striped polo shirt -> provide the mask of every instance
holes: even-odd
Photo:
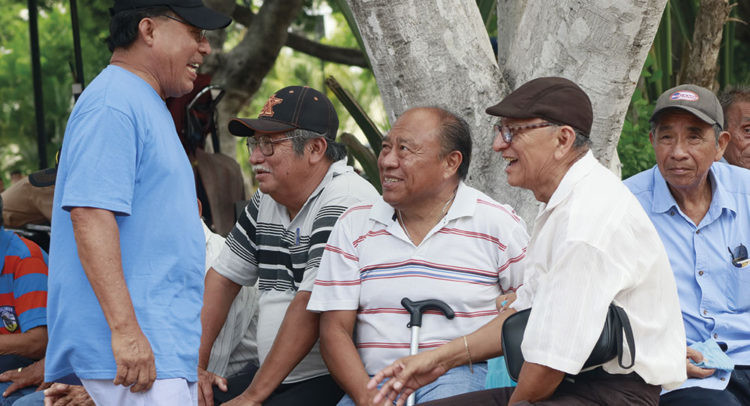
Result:
[[[0,317],[2,321],[0,328],[0,334],[9,334],[25,332],[32,328],[46,325],[47,281],[48,272],[47,261],[47,255],[39,246],[32,242],[0,227],[0,268],[2,272],[0,276]]]
[[[344,213],[332,232],[325,250],[308,308],[313,311],[357,310],[355,343],[367,373],[372,375],[399,358],[408,355],[410,346],[409,315],[399,302],[405,297],[412,300],[441,299],[454,309],[456,316],[452,321],[435,311],[426,311],[420,334],[420,349],[431,349],[478,329],[496,316],[495,298],[502,293],[516,290],[523,282],[521,261],[525,256],[528,237],[523,220],[516,215],[510,206],[500,204],[484,194],[461,182],[454,201],[446,215],[426,236],[419,246],[413,245],[397,221],[394,209],[381,198],[372,205],[355,206]]]
[[[348,208],[363,201],[373,201],[378,195],[373,186],[356,173],[342,160],[332,164],[321,182],[309,197],[294,219],[290,219],[286,208],[275,201],[271,197],[259,191],[254,195],[228,236],[225,245],[213,265],[215,271],[238,284],[248,286],[258,283],[258,325],[257,334],[259,359],[262,364],[270,349],[289,305],[299,290],[308,291],[312,290],[322,255],[330,233],[339,216]],[[293,383],[328,374],[316,343],[309,353],[285,379],[283,383]]]

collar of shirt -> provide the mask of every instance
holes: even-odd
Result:
[[[590,150],[586,154],[572,165],[565,174],[546,205],[543,205],[540,211],[540,216],[544,213],[552,210],[567,198],[574,189],[575,185],[583,178],[590,173],[597,161]]]
[[[461,217],[473,215],[477,202],[477,191],[466,186],[463,181],[460,180],[453,203],[443,219],[445,223],[449,222]],[[386,202],[381,197],[374,203],[370,213],[369,218],[386,226],[388,232],[392,235],[403,235],[403,238],[407,238],[397,220],[395,209]]]
[[[717,220],[725,208],[734,215],[737,213],[737,206],[735,201],[731,197],[720,179],[715,176],[714,167],[718,163],[714,163],[709,170],[708,179],[712,187],[712,199],[707,214],[701,221],[700,228]],[[653,168],[654,183],[651,211],[657,213],[664,213],[673,209],[677,210],[686,221],[692,222],[679,208],[657,166]]]
[[[331,164],[328,169],[324,177],[304,203],[295,219],[300,218],[299,213],[302,213],[310,203],[312,201],[316,199],[323,191],[328,184],[330,184],[334,177],[350,172],[353,172],[353,167],[346,165],[346,159],[342,159]],[[286,227],[293,222],[288,220],[283,225]],[[283,218],[289,216],[280,216]]]

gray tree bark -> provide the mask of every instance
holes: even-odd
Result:
[[[572,80],[580,85],[591,98],[594,114],[592,133],[593,152],[600,161],[619,175],[619,161],[616,154],[616,149],[626,112],[646,57],[657,30],[667,0],[571,0],[550,2],[543,0],[529,0],[520,22],[520,27],[536,27],[532,29],[519,29],[505,65],[505,76],[513,88],[531,79],[542,76],[561,76]]]
[[[690,83],[699,85],[715,91],[718,85],[715,79],[719,66],[717,62],[722,40],[723,28],[731,9],[728,0],[701,0],[700,7],[694,26],[693,38],[690,47],[689,55],[686,59],[687,63],[683,64],[680,74],[680,83]]]
[[[655,35],[666,0],[524,0],[526,5],[498,0],[501,43],[510,41],[510,49],[499,53],[504,62],[499,68],[492,55],[488,57],[489,43],[474,1],[436,0],[393,0],[387,1],[348,0],[360,30],[391,121],[408,108],[421,105],[444,106],[465,117],[473,129],[474,149],[468,182],[498,200],[510,204],[531,226],[539,206],[530,193],[507,185],[499,155],[491,151],[491,118],[483,112],[486,107],[499,101],[508,91],[535,77],[546,76],[564,76],[578,83],[592,98],[595,117],[592,139],[594,154],[606,165],[616,161],[616,148],[625,114],[644,61]]]

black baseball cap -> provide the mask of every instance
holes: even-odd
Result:
[[[723,111],[717,97],[709,90],[703,87],[691,84],[685,84],[670,89],[664,92],[657,100],[654,111],[650,119],[652,122],[658,120],[658,115],[666,109],[681,109],[691,113],[703,121],[710,125],[715,125],[723,129],[724,119]]]
[[[499,103],[486,109],[486,113],[495,116],[526,119],[531,118],[541,118],[555,123],[567,125],[579,130],[587,137],[590,133],[593,120],[593,112],[591,102],[588,96],[576,83],[561,77],[542,77],[527,82],[512,92]]]
[[[110,9],[113,15],[122,11],[162,6],[168,7],[180,17],[192,25],[201,29],[208,30],[220,29],[229,25],[232,19],[205,6],[201,0],[115,0],[115,5]]]
[[[302,129],[325,134],[328,139],[335,140],[339,123],[337,114],[330,100],[323,94],[312,88],[304,86],[290,86],[282,89],[273,94],[267,101],[256,119],[244,118],[234,118],[229,121],[228,128],[233,135],[244,137],[253,136],[256,132],[264,134],[275,134],[287,132],[296,129]]]

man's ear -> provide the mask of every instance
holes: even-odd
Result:
[[[444,159],[445,167],[446,171],[445,172],[446,178],[452,177],[453,175],[457,173],[459,167],[463,161],[463,156],[461,152],[454,150],[447,154]]]
[[[153,17],[145,17],[139,22],[138,27],[138,36],[142,38],[147,45],[152,45],[154,41],[154,35],[156,24]]]
[[[325,153],[327,149],[327,140],[323,137],[317,137],[308,141],[307,145],[305,146],[305,150],[310,152],[309,159],[311,164],[315,164],[319,162],[325,158]]]
[[[731,137],[730,133],[726,131],[722,131],[719,135],[717,142],[717,151],[715,156],[714,161],[718,161],[722,158]]]
[[[564,157],[573,147],[576,137],[575,132],[573,128],[567,125],[562,125],[556,128],[555,137],[557,143],[557,147],[554,153],[555,158],[560,159]]]

